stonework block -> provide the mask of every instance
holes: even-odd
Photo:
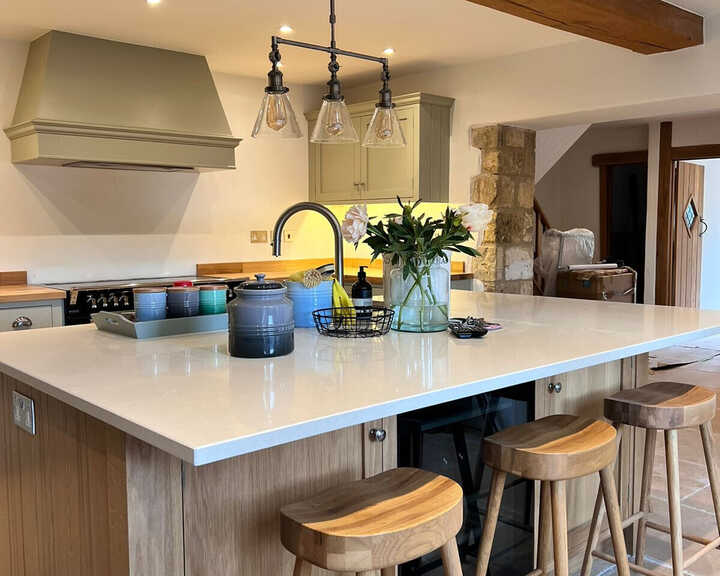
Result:
[[[504,279],[509,281],[512,280],[531,280],[533,276],[533,261],[532,252],[526,248],[517,246],[513,246],[506,249],[504,253]]]
[[[497,148],[500,144],[501,140],[502,126],[498,125],[493,125],[489,126],[485,126],[472,128],[471,133],[471,138],[472,146],[484,150]]]
[[[512,244],[522,239],[525,232],[526,225],[524,212],[520,211],[505,211],[497,214],[496,221],[496,241],[502,244]]]
[[[502,134],[502,146],[522,148],[526,145],[526,135],[528,131],[520,128],[509,126],[502,126],[501,134]]]
[[[531,177],[523,177],[518,180],[517,187],[517,206],[521,208],[533,209],[534,199],[534,191],[535,187],[534,182],[534,177]]]

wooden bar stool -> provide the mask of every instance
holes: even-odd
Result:
[[[674,576],[681,576],[688,567],[720,544],[720,536],[714,540],[682,533],[679,481],[678,428],[699,427],[703,445],[718,529],[720,535],[720,488],[719,479],[713,456],[713,440],[710,422],[716,412],[716,396],[712,391],[698,386],[674,382],[656,382],[635,390],[625,390],[605,399],[605,416],[616,424],[621,431],[623,425],[645,428],[646,435],[640,503],[640,511],[623,521],[624,528],[638,522],[635,555],[635,563],[630,564],[631,569],[644,575],[655,576],[661,573],[644,567],[644,556],[647,527],[670,534]],[[666,527],[647,520],[657,434],[658,430],[664,430],[667,474],[670,526]],[[602,536],[598,534],[603,518],[602,506],[598,495],[581,576],[590,576],[593,555],[609,562],[615,562],[613,557],[595,550]],[[686,560],[683,559],[683,539],[702,544],[702,548]]]
[[[463,521],[463,496],[461,487],[449,478],[426,471],[412,468],[397,468],[378,475],[324,491],[304,501],[291,504],[282,508],[281,539],[284,546],[297,557],[293,576],[310,576],[312,564],[325,569],[343,572],[355,572],[363,576],[370,576],[374,570],[382,569],[382,576],[394,576],[396,565],[418,558],[440,548],[446,576],[462,576],[456,538]]]
[[[540,509],[541,519],[538,548],[537,569],[529,574],[536,576],[547,574],[545,569],[549,562],[549,532],[552,525],[555,576],[568,576],[569,566],[567,532],[566,480],[599,472],[616,553],[619,558],[618,569],[619,576],[630,576],[616,488],[612,467],[617,451],[615,428],[603,421],[569,415],[555,415],[504,430],[485,439],[484,446],[484,460],[493,471],[487,514],[478,555],[477,576],[486,576],[506,477],[508,473],[524,478],[541,481]]]

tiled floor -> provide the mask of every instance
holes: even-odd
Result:
[[[710,538],[716,537],[718,532],[700,438],[698,430],[680,430],[679,442],[681,489],[681,509],[684,532]],[[651,381],[671,380],[696,384],[720,391],[720,336],[697,341],[683,347],[677,347],[654,353],[650,363],[666,364],[701,359],[691,364],[654,372],[651,376]],[[651,496],[651,503],[654,520],[667,525],[668,519],[667,486],[663,437],[658,436]],[[647,567],[658,568],[662,574],[672,575],[669,536],[649,529],[647,544]],[[720,576],[720,550],[713,550],[690,567],[684,574],[690,576]],[[716,458],[720,459],[720,410],[713,421],[713,427],[716,444]],[[611,576],[615,572],[614,567],[598,563],[593,573]],[[686,556],[698,550],[701,545],[685,542]]]

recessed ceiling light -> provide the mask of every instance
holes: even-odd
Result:
[[[288,25],[282,25],[280,28],[280,32],[284,34],[287,34],[293,32],[293,28]]]
[[[394,50],[392,47],[390,47],[383,50],[383,54],[388,55],[393,55],[395,51]]]
[[[163,1],[161,0],[146,0],[146,3],[151,6],[160,4]]]

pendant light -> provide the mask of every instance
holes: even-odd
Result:
[[[401,147],[407,145],[392,102],[389,84],[390,75],[387,58],[377,57],[338,49],[335,40],[335,0],[330,0],[330,15],[331,41],[329,47],[286,39],[272,35],[270,58],[272,68],[268,75],[268,85],[265,90],[265,95],[252,133],[253,137],[265,135],[297,138],[301,136],[294,112],[287,96],[288,89],[282,84],[282,75],[277,66],[280,60],[278,45],[281,44],[330,53],[328,93],[323,99],[320,112],[310,136],[310,142],[324,144],[359,142],[359,138],[348,109],[342,96],[341,85],[337,75],[340,67],[336,56],[341,55],[381,63],[383,70],[380,98],[367,133],[361,145],[369,147]]]
[[[275,136],[286,138],[300,138],[302,133],[298,124],[295,113],[288,97],[289,89],[283,85],[283,73],[277,68],[281,58],[277,43],[273,42],[269,58],[272,64],[272,68],[268,74],[268,85],[265,89],[265,93],[252,133],[252,137]]]
[[[363,147],[378,148],[398,148],[406,146],[406,141],[399,122],[395,108],[391,98],[391,91],[389,87],[389,80],[390,76],[388,66],[384,64],[382,78],[383,82],[383,86],[380,91],[380,100],[376,107],[371,121],[362,143]]]
[[[337,76],[339,65],[335,54],[331,53],[330,62],[328,66],[331,76],[327,84],[329,89],[328,94],[323,98],[322,105],[309,140],[314,143],[329,144],[351,143],[358,142],[359,138],[355,129],[350,115],[341,92],[341,86]],[[334,33],[331,42],[331,47],[335,46]]]

